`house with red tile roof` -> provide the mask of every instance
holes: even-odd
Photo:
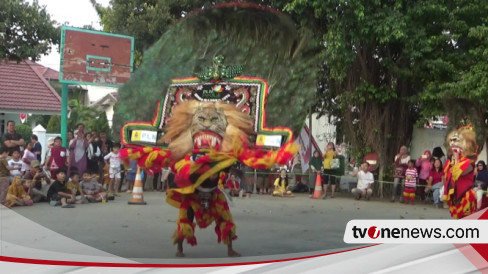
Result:
[[[45,78],[56,79],[56,72],[51,69],[47,69],[40,65],[28,61],[18,62],[0,62],[0,132],[5,132],[6,122],[10,119],[20,124],[20,113],[31,114],[53,115],[54,114],[59,115],[61,111],[61,98]]]

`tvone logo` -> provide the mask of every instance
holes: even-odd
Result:
[[[371,226],[368,230],[368,236],[373,239],[375,239],[379,237],[380,233],[380,229],[379,229],[375,226]]]
[[[370,228],[358,228],[357,226],[353,226],[352,228],[353,232],[353,237],[356,238],[364,238],[367,236],[368,236],[372,239],[377,239],[380,235],[381,232],[380,229],[375,226],[371,226]]]

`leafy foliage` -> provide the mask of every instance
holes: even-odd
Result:
[[[317,111],[337,115],[344,126],[347,138],[356,149],[367,148],[379,153],[381,165],[389,164],[400,145],[409,144],[413,125],[419,118],[428,118],[435,114],[452,113],[452,104],[463,104],[452,100],[444,108],[443,99],[448,96],[479,100],[486,97],[486,58],[481,58],[486,51],[486,34],[487,6],[486,1],[411,1],[312,1],[294,0],[284,8],[295,15],[301,24],[324,27],[315,29],[315,36],[320,38],[325,47],[322,53],[322,77],[319,81]]]
[[[38,1],[34,0],[30,5],[28,1],[22,0],[8,0],[0,2],[0,59],[20,61],[30,58],[35,61],[39,59],[41,55],[49,53],[51,49],[52,44],[58,44],[60,39],[58,30],[55,21],[51,20],[50,16],[44,7],[39,6]]]
[[[32,134],[32,129],[30,125],[26,124],[17,124],[15,127],[15,131],[22,136],[23,139],[27,142],[29,142],[33,133]]]
[[[46,132],[49,133],[60,133],[61,129],[61,125],[60,116],[56,115],[52,115],[48,122],[46,129]]]
[[[97,116],[86,125],[87,129],[98,132],[103,131],[107,133],[107,138],[109,138],[113,140],[114,141],[119,141],[120,136],[117,134],[115,134],[116,139],[112,139],[112,136],[108,121],[107,116],[105,111],[99,111]]]
[[[32,116],[27,118],[27,120],[30,124],[31,121],[33,121],[35,125],[42,125],[42,127],[46,128],[51,116],[49,115],[32,115]]]
[[[69,101],[70,113],[68,121],[68,129],[74,130],[79,123],[84,124],[87,132],[88,131],[94,130],[98,132],[102,130],[109,132],[109,127],[108,122],[105,111],[101,110],[97,110],[96,108],[87,106],[80,103],[80,101],[74,99]]]

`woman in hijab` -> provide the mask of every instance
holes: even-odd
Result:
[[[477,199],[477,209],[479,210],[484,208],[488,206],[488,198],[487,198],[485,193],[488,187],[488,171],[486,163],[484,161],[480,160],[477,164],[477,168],[475,170],[475,188]]]
[[[435,147],[432,152],[432,158],[436,159],[440,159],[442,164],[444,165],[446,160],[445,155],[441,147]]]
[[[320,176],[321,168],[323,160],[320,155],[320,151],[315,151],[311,159],[310,164],[311,171],[310,175],[309,186],[309,197],[311,198],[314,191],[316,180],[317,175]]]

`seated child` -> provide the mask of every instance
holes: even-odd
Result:
[[[46,199],[47,190],[49,185],[51,182],[50,176],[44,171],[40,168],[39,160],[31,160],[31,168],[24,176],[24,180],[30,183],[27,194],[31,197],[34,203],[40,202],[42,199]]]
[[[8,165],[11,167],[10,172],[10,182],[13,182],[14,177],[18,176],[21,177],[24,175],[22,169],[24,164],[20,158],[20,151],[16,149],[16,150],[13,151],[12,156],[12,160],[11,158],[8,162]]]
[[[240,184],[240,183],[236,177],[236,175],[231,173],[230,178],[226,183],[226,188],[230,190],[229,191],[230,196],[234,196],[235,197],[239,196]]]
[[[30,196],[25,193],[24,187],[22,183],[21,177],[17,176],[15,176],[11,185],[9,186],[7,194],[5,206],[9,207],[16,206],[25,206],[23,205],[29,206],[33,205],[33,201],[31,200]]]
[[[84,198],[84,196],[81,185],[79,180],[79,176],[78,171],[72,171],[70,175],[70,180],[66,183],[66,187],[76,199],[76,204],[80,204],[85,202],[89,202]]]
[[[283,168],[280,172],[280,177],[279,177],[275,180],[274,185],[275,188],[272,194],[274,196],[288,197],[292,197],[294,196],[290,190],[289,189],[288,184],[287,171]]]
[[[63,208],[72,208],[76,207],[73,205],[76,201],[75,196],[67,189],[65,181],[66,175],[66,171],[60,168],[54,171],[54,175],[56,179],[51,185],[48,191],[47,196],[48,200],[49,200],[51,205],[54,206],[61,204]]]
[[[91,202],[99,202],[105,200],[106,200],[106,192],[104,192],[103,188],[93,176],[87,171],[85,171],[82,175],[82,181],[80,182],[83,193],[90,203]]]

